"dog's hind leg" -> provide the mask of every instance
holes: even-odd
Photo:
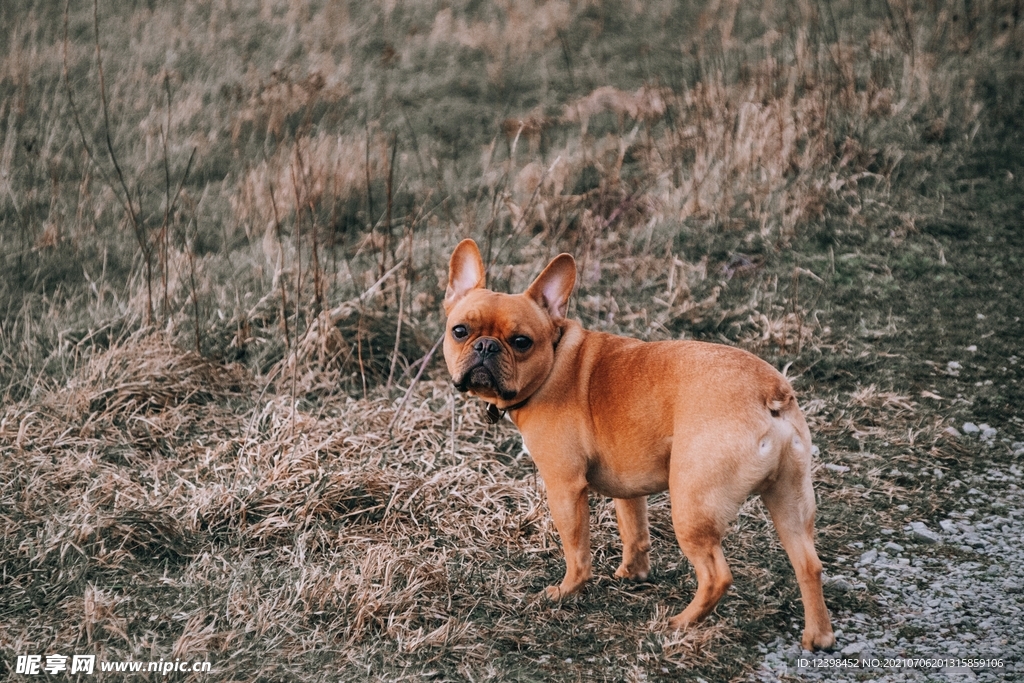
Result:
[[[621,564],[615,573],[615,577],[643,581],[648,577],[650,569],[650,537],[647,510],[647,498],[644,496],[630,499],[614,499],[616,514],[620,536],[623,544],[623,556]]]
[[[684,490],[682,486],[670,488],[673,523],[678,542],[684,554],[693,566],[697,576],[697,592],[686,609],[669,620],[670,627],[677,629],[684,628],[705,618],[714,608],[732,584],[732,575],[720,546],[725,526],[707,516],[704,505],[694,503],[704,493],[696,490]]]
[[[822,565],[816,553],[813,540],[814,532],[815,500],[810,476],[809,435],[804,431],[804,444],[800,437],[795,437],[790,451],[784,455],[778,475],[769,488],[760,494],[770,513],[782,544],[795,570],[805,611],[805,627],[802,638],[802,645],[806,650],[829,649],[834,645],[835,640],[823,594],[821,577]]]
[[[713,533],[689,527],[681,532],[677,529],[677,537],[683,552],[694,567],[697,575],[697,592],[688,606],[680,613],[670,619],[669,624],[674,629],[684,628],[701,620],[709,614],[728,590],[732,582],[732,575],[721,548],[720,537]]]
[[[721,541],[727,528],[735,518],[742,503],[747,482],[728,469],[709,467],[709,463],[729,462],[727,454],[740,447],[735,439],[719,430],[694,433],[679,429],[672,445],[669,478],[669,493],[673,526],[679,546],[696,571],[697,591],[689,605],[669,621],[671,628],[684,628],[703,619],[713,610],[732,584],[732,575],[721,547]]]

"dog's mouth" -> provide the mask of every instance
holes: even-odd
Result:
[[[469,391],[491,393],[507,401],[512,399],[516,396],[517,392],[504,387],[491,369],[481,363],[465,371],[462,376],[454,381],[455,388],[461,392]]]
[[[498,389],[498,383],[491,370],[483,366],[479,366],[470,371],[468,381],[471,386],[478,388],[491,388]]]

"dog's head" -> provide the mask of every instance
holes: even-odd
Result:
[[[484,265],[476,244],[468,238],[458,245],[451,256],[449,278],[444,302],[447,324],[443,347],[446,362],[456,388],[479,397],[503,410],[526,400],[541,386],[553,367],[555,346],[560,338],[568,301],[575,283],[576,268],[573,256],[562,254],[553,259],[524,293],[515,295],[498,293],[485,289]]]

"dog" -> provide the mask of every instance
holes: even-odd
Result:
[[[811,435],[790,384],[774,367],[745,350],[697,341],[649,342],[587,330],[565,315],[576,278],[576,264],[569,253],[556,256],[523,294],[511,295],[485,289],[485,268],[476,243],[464,239],[452,253],[443,307],[447,316],[443,353],[455,388],[485,401],[494,421],[506,413],[516,424],[547,488],[549,507],[564,549],[566,572],[561,584],[545,588],[546,597],[556,601],[580,590],[592,576],[588,492],[613,498],[624,553],[615,577],[643,581],[650,572],[647,496],[668,489],[674,530],[680,547],[695,569],[698,586],[690,605],[669,620],[670,628],[686,628],[707,616],[730,587],[733,579],[721,547],[722,536],[750,494],[761,495],[796,573],[805,612],[802,646],[808,650],[832,648],[835,640],[822,590],[822,567],[813,542],[816,505],[811,480]]]

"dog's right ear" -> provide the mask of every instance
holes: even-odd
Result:
[[[478,247],[472,239],[464,239],[454,250],[450,260],[449,279],[444,301],[444,310],[448,313],[458,300],[474,289],[485,287],[486,278],[483,262]]]

